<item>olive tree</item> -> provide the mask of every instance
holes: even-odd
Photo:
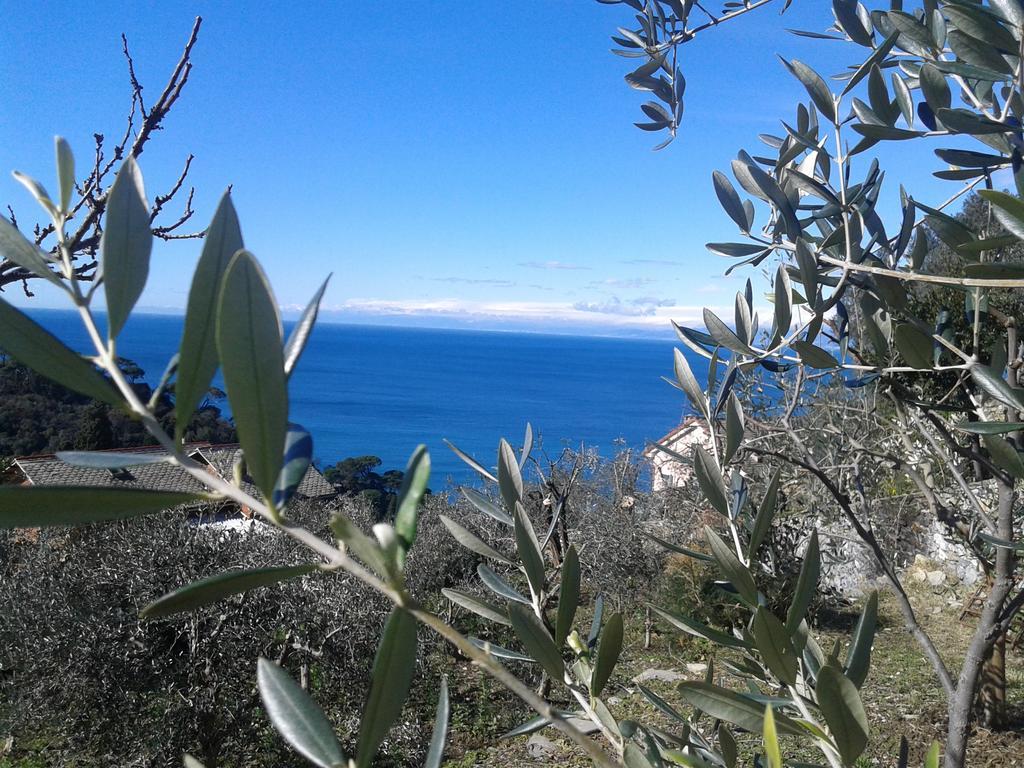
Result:
[[[788,380],[789,403],[777,412],[770,440],[745,429],[742,405],[720,394],[712,405],[681,354],[676,358],[679,381],[695,409],[724,434],[728,449],[689,457],[709,497],[722,511],[749,458],[756,455],[799,468],[810,483],[824,491],[874,557],[893,590],[907,626],[934,669],[948,700],[948,737],[944,758],[947,767],[963,766],[982,672],[1024,603],[1017,553],[1022,549],[1017,487],[1024,476],[1020,340],[1017,316],[994,310],[999,293],[1024,289],[1024,269],[1006,255],[1024,236],[1021,120],[1024,115],[1024,6],[1018,0],[891,2],[873,10],[855,0],[834,0],[820,30],[800,34],[845,42],[857,52],[839,73],[827,79],[799,60],[783,60],[809,97],[758,152],[739,151],[728,174],[714,173],[714,191],[741,238],[707,245],[713,252],[738,260],[733,267],[770,267],[772,316],[761,330],[750,287],[736,298],[734,318],[724,319],[705,309],[703,329],[677,327],[681,341],[694,353],[710,358],[723,383],[756,370]],[[868,387],[890,404],[893,430],[903,443],[881,459],[894,463],[954,534],[986,562],[991,584],[963,662],[951,666],[940,653],[939,642],[924,631],[871,522],[858,460],[866,455],[857,444],[847,445],[853,467],[842,471],[822,464],[793,420],[810,386],[828,376],[853,389]],[[679,112],[664,112],[680,75],[668,64],[689,38],[684,31],[700,4],[657,0],[622,0],[637,11],[637,27],[619,33],[620,50],[643,63],[627,79],[659,100],[643,107],[653,122],[641,128],[675,132]],[[945,200],[925,202],[900,185],[892,217],[883,203],[885,172],[870,151],[882,142],[928,143],[937,158],[934,176],[958,185]],[[951,204],[977,187],[986,212],[973,226],[949,214]],[[928,313],[910,299],[917,286],[943,286],[957,302]],[[970,502],[957,509],[933,489],[928,469],[934,462]],[[928,262],[929,230],[956,255],[956,264]],[[957,335],[950,326],[950,313],[967,313],[970,333]],[[995,491],[987,497],[978,481],[984,479]],[[937,395],[935,381],[947,382]],[[737,540],[734,556],[744,558]]]
[[[527,512],[523,471],[532,451],[529,431],[519,452],[502,439],[494,471],[458,451],[497,493],[495,498],[467,488],[464,495],[489,522],[490,533],[474,534],[470,521],[441,520],[458,543],[483,560],[478,566],[479,590],[443,590],[450,602],[481,616],[490,626],[482,637],[468,636],[428,608],[410,592],[420,503],[426,493],[431,459],[422,446],[413,453],[399,490],[393,522],[374,524],[371,536],[340,511],[331,521],[332,539],[300,525],[288,508],[312,455],[312,437],[288,418],[288,382],[313,328],[326,282],[320,286],[289,336],[285,339],[275,299],[258,261],[243,245],[240,225],[229,194],[223,197],[207,231],[190,292],[181,343],[157,391],[174,381],[176,418],[173,431],[165,432],[151,402],[143,402],[119,364],[118,337],[146,283],[153,236],[140,168],[132,156],[125,159],[107,196],[99,251],[103,280],[89,284],[80,280],[65,237],[73,198],[74,160],[67,143],[57,138],[58,197],[52,200],[38,181],[27,184],[52,220],[59,247],[55,255],[45,253],[5,220],[0,229],[3,256],[57,287],[76,311],[95,348],[89,357],[76,353],[24,313],[0,298],[0,346],[11,356],[66,387],[125,411],[144,426],[164,452],[144,455],[70,450],[57,455],[67,463],[114,470],[144,461],[177,464],[209,490],[201,493],[89,487],[0,486],[0,525],[8,529],[62,526],[136,517],[199,502],[231,502],[250,509],[260,522],[305,550],[303,561],[232,570],[181,586],[143,608],[143,619],[199,608],[244,591],[290,579],[342,574],[363,583],[392,605],[380,637],[353,758],[345,755],[330,723],[309,694],[276,663],[259,658],[255,675],[264,706],[277,731],[304,757],[319,766],[368,766],[401,710],[413,677],[419,624],[436,634],[538,713],[516,733],[549,726],[559,730],[597,765],[737,765],[737,739],[731,728],[758,733],[771,763],[778,764],[778,733],[814,743],[829,766],[851,766],[867,743],[866,720],[855,689],[866,672],[874,622],[870,603],[844,662],[814,642],[804,617],[817,580],[818,554],[812,541],[797,592],[783,620],[766,609],[754,558],[737,556],[720,536],[708,528],[709,556],[746,618],[726,633],[661,608],[656,609],[671,624],[719,643],[736,657],[728,668],[747,678],[750,694],[738,694],[708,680],[680,685],[680,697],[696,707],[688,716],[652,691],[643,690],[655,708],[673,719],[672,730],[614,716],[605,700],[623,647],[625,616],[619,612],[606,616],[600,595],[587,608],[591,621],[583,624],[580,558],[573,545],[558,551],[551,538],[567,505],[556,503],[540,528]],[[229,481],[190,458],[183,445],[183,430],[220,367],[243,451]],[[773,490],[768,488],[747,534],[741,527],[752,515],[737,492],[727,515],[730,542],[756,553],[774,510]],[[449,700],[442,684],[436,725],[425,765],[441,764]],[[101,289],[106,302],[106,323],[101,325],[94,303]],[[604,743],[587,736],[579,720],[590,721]],[[528,671],[516,675],[504,661],[519,661]],[[508,532],[489,543],[496,526]]]
[[[889,239],[874,209],[882,174],[871,165],[856,184],[852,160],[878,140],[953,133],[952,125],[973,126],[986,141],[1003,135],[1005,166],[1013,161],[1009,126],[1018,108],[1000,100],[1000,115],[938,105],[927,114],[946,128],[895,128],[906,93],[921,86],[925,63],[984,105],[1001,96],[965,83],[1010,81],[1020,61],[1004,58],[1008,76],[963,54],[918,40],[926,26],[898,10],[867,17],[855,4],[836,2],[840,30],[871,50],[837,96],[804,64],[789,64],[813,98],[773,147],[780,157],[767,163],[744,154],[733,166],[742,188],[767,209],[767,223],[754,232],[755,203],[743,201],[724,174],[714,177],[717,194],[748,242],[717,247],[756,265],[778,255],[774,330],[760,343],[750,288],[737,297],[734,328],[708,312],[707,332],[680,328],[682,340],[713,361],[706,387],[696,381],[683,355],[676,356],[679,384],[715,433],[714,445],[689,457],[710,506],[721,515],[721,526],[705,529],[706,552],[677,549],[709,563],[740,618],[730,627],[714,628],[661,605],[653,607],[667,623],[719,645],[723,660],[703,680],[680,683],[677,701],[640,689],[670,726],[616,718],[606,698],[622,651],[625,615],[606,613],[598,596],[582,621],[579,552],[551,547],[560,509],[538,526],[525,507],[523,469],[532,451],[528,436],[519,452],[502,439],[493,469],[459,452],[498,493],[494,499],[469,488],[465,493],[479,513],[506,532],[499,546],[474,532],[468,519],[442,521],[458,543],[482,558],[479,590],[445,590],[448,600],[486,619],[484,637],[468,637],[409,593],[406,569],[415,568],[418,508],[427,488],[430,460],[424,448],[415,450],[404,475],[393,522],[376,524],[369,535],[342,513],[333,517],[331,539],[298,525],[289,513],[289,501],[312,456],[312,438],[288,418],[288,382],[316,320],[323,284],[285,339],[275,299],[257,259],[245,247],[231,197],[225,194],[207,231],[190,293],[180,347],[161,384],[175,383],[176,425],[185,425],[220,367],[244,454],[228,481],[193,461],[183,450],[181,426],[168,433],[119,368],[118,337],[146,283],[153,233],[141,173],[133,155],[125,159],[105,197],[98,251],[103,281],[85,283],[76,267],[68,222],[76,203],[74,159],[65,141],[57,139],[58,198],[26,176],[26,185],[50,218],[57,247],[46,253],[8,221],[0,218],[0,250],[6,259],[62,290],[92,340],[93,355],[80,356],[7,302],[0,301],[0,345],[13,357],[69,388],[122,409],[140,421],[165,451],[144,459],[178,464],[209,490],[201,494],[62,487],[0,487],[0,524],[7,528],[64,525],[132,517],[199,501],[231,501],[250,509],[265,526],[305,548],[306,562],[230,571],[184,585],[144,608],[146,618],[193,609],[256,586],[332,573],[361,581],[390,603],[368,692],[338,691],[365,701],[355,755],[345,756],[332,726],[309,694],[280,667],[263,658],[256,663],[257,684],[268,716],[285,740],[316,766],[368,766],[400,711],[415,668],[416,633],[420,625],[442,638],[538,713],[519,732],[550,725],[599,766],[736,765],[751,732],[768,765],[782,766],[779,735],[810,743],[828,766],[853,766],[871,738],[858,690],[867,677],[877,601],[870,599],[847,647],[821,648],[805,618],[821,570],[817,539],[809,538],[794,595],[785,608],[771,607],[759,555],[777,506],[777,483],[751,488],[739,469],[754,447],[748,444],[742,406],[732,391],[738,377],[754,366],[795,376],[798,392],[809,378],[851,372],[860,379],[928,369],[957,371],[976,382],[978,395],[1023,408],[1013,386],[929,325],[905,313],[900,281],[947,279],[900,268],[897,260],[909,252],[919,209],[941,226],[950,216],[906,198],[900,234]],[[1012,515],[1016,447],[988,432],[976,458],[997,477],[1001,501],[988,541],[996,550],[997,580],[981,623],[1003,623],[1024,598],[1010,597],[1014,542]],[[682,85],[663,91],[664,54],[715,24],[687,26],[697,3],[626,0],[641,11],[641,33],[623,34],[631,53],[655,62],[637,83],[675,99]],[[903,97],[871,106],[857,102],[853,119],[840,116],[844,97],[864,81],[877,102],[882,66],[899,69]],[[976,319],[983,314],[980,292],[1022,282],[983,271],[954,283],[971,290]],[[139,462],[140,456],[71,451],[60,455],[67,462],[114,469]],[[839,324],[838,350],[820,341],[826,318],[848,314],[844,299],[863,309],[864,325]],[[444,750],[448,702],[443,685],[426,765],[439,766]],[[951,730],[946,764],[961,765],[967,728]],[[959,703],[978,676],[970,657],[951,695]],[[798,453],[796,458],[841,501],[843,490]],[[1014,197],[991,199],[1016,227]],[[961,235],[967,254],[984,253],[986,240]],[[650,40],[645,24],[674,30],[668,39]],[[108,321],[101,327],[93,304],[102,289]],[[864,361],[869,349],[907,360]],[[974,650],[979,666],[991,639],[984,633]],[[847,127],[865,136],[852,150],[844,140]],[[769,3],[760,1],[730,10],[729,19]],[[955,359],[931,358],[933,340]],[[599,740],[584,734],[580,718],[597,730]],[[931,26],[947,25],[941,13],[927,16]],[[835,150],[824,148],[827,133],[835,133]],[[722,670],[744,687],[725,686]],[[929,753],[928,765],[937,765],[937,746]],[[922,408],[905,397],[903,408]]]

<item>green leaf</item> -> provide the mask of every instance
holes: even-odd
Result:
[[[720,752],[725,763],[726,768],[736,768],[738,755],[738,750],[735,738],[730,730],[724,724],[720,724],[718,730],[718,739],[720,748]],[[766,708],[770,711],[770,706]],[[773,721],[773,730],[774,728],[774,719]]]
[[[1005,156],[958,149],[935,149],[935,153],[939,158],[953,166],[957,166],[962,169],[993,169],[1011,164],[1011,158]]]
[[[853,123],[852,128],[858,133],[870,139],[883,140],[897,140],[895,141],[914,139],[925,135],[923,132],[868,123]]]
[[[742,649],[750,647],[745,642],[733,636],[711,628],[694,619],[651,605],[652,610],[675,627],[691,635],[705,639],[716,645]]]
[[[493,548],[463,526],[444,515],[439,515],[439,519],[452,536],[463,546],[473,552],[487,558],[510,565],[514,565],[513,561]]]
[[[939,768],[940,764],[940,752],[941,748],[939,742],[933,741],[926,755],[924,763],[924,768]]]
[[[45,279],[64,290],[67,288],[61,279],[49,266],[46,257],[38,247],[26,239],[21,233],[7,218],[0,216],[0,257],[6,259],[36,275]]]
[[[833,0],[832,6],[833,12],[842,29],[855,43],[870,48],[873,44],[871,29],[866,29],[857,12],[858,0]]]
[[[839,362],[828,352],[807,341],[798,339],[793,341],[790,346],[798,353],[801,361],[804,365],[816,369],[829,369],[839,367]]]
[[[607,731],[611,733],[614,739],[621,738],[621,736],[617,721],[608,708],[604,701],[599,698],[592,699],[592,707],[598,719]]]
[[[744,416],[742,406],[735,393],[731,392],[728,399],[726,409],[726,445],[723,460],[726,464],[731,460],[742,443],[744,432]]]
[[[897,103],[908,128],[912,129],[914,125],[914,115],[913,98],[906,80],[897,73],[893,72],[891,76],[891,80],[896,103]],[[898,32],[893,35],[899,36]]]
[[[623,755],[623,765],[627,768],[654,768],[654,764],[646,757],[642,749],[631,741],[626,743]]]
[[[1016,54],[1018,50],[1018,44],[1011,33],[1003,26],[988,12],[979,8],[964,8],[951,4],[943,9],[943,13],[949,21],[964,33],[1005,53]]]
[[[758,189],[763,197],[774,205],[780,214],[784,228],[791,238],[796,238],[801,232],[800,224],[795,211],[788,197],[775,179],[755,164],[736,161],[749,178],[751,183]],[[734,171],[737,167],[734,163]]]
[[[796,250],[795,254],[800,277],[808,304],[814,306],[818,292],[817,261],[806,240],[799,238],[796,243]]]
[[[447,588],[442,590],[442,594],[452,602],[482,617],[503,625],[507,625],[511,623],[500,607],[491,603],[461,591]]]
[[[716,343],[734,352],[742,354],[751,352],[749,346],[740,340],[738,336],[719,318],[712,312],[706,308],[703,311],[705,324],[709,333]]]
[[[777,507],[777,496],[781,472],[777,469],[772,475],[754,521],[747,552],[747,558],[751,561],[756,561],[756,554],[770,529]]]
[[[498,483],[500,492],[506,507],[511,513],[514,509],[516,504],[523,499],[523,482],[518,460],[510,444],[503,438],[499,442],[498,459]]]
[[[671,552],[679,554],[704,562],[714,562],[713,558],[701,552],[671,543],[647,531],[642,531],[643,534],[663,548]]]
[[[894,343],[907,364],[914,368],[921,370],[930,370],[932,366],[933,349],[934,343],[932,337],[909,323],[901,323],[894,329]]]
[[[1017,410],[1024,410],[1024,399],[1022,399],[1022,392],[1013,388],[1000,376],[991,370],[988,366],[975,362],[970,365],[971,376],[976,385],[990,396],[1004,404]]]
[[[850,681],[859,688],[865,680],[870,668],[871,652],[877,625],[878,601],[878,592],[872,590],[855,627],[844,665],[845,674]]]
[[[216,333],[217,347],[232,413],[247,466],[255,484],[268,501],[271,497],[281,468],[287,429],[288,401],[278,309],[266,277],[255,258],[246,251],[240,251],[232,259],[226,271],[219,296]]]
[[[463,495],[476,509],[502,524],[513,527],[514,523],[511,517],[502,510],[481,493],[471,488],[463,487],[459,489]]]
[[[0,486],[0,528],[9,528],[80,525],[95,522],[125,519],[149,514],[196,502],[210,501],[211,497],[204,494],[156,491],[120,488],[55,486],[7,486]]]
[[[590,629],[588,633],[587,644],[588,648],[592,649],[595,647],[603,619],[604,603],[603,595],[598,594],[594,604],[594,610]]]
[[[920,87],[932,112],[936,114],[942,109],[948,109],[951,104],[951,93],[945,77],[933,64],[927,63],[921,69],[919,75]]]
[[[993,210],[997,218],[1009,232],[1019,238],[1024,239],[1024,199],[994,190],[980,190],[979,195],[994,205]]]
[[[392,611],[384,628],[373,664],[371,690],[362,714],[356,762],[356,768],[365,768],[370,765],[388,731],[400,714],[408,694],[416,663],[416,619],[407,611],[396,607]]]
[[[522,504],[516,501],[513,518],[515,537],[518,553],[535,599],[539,599],[544,592],[545,578],[545,571],[543,558],[537,536]]]
[[[395,531],[401,542],[399,553],[399,567],[403,567],[406,553],[411,549],[416,538],[418,508],[426,492],[431,469],[430,457],[425,445],[419,445],[412,454],[405,471],[402,484],[397,497],[397,510],[394,523]]]
[[[705,526],[705,535],[717,564],[723,575],[736,589],[743,600],[750,606],[756,606],[758,602],[758,592],[753,578],[747,567],[743,565],[732,551],[710,527]]]
[[[551,721],[542,716],[538,715],[503,734],[499,737],[499,741],[505,740],[519,736],[529,734],[540,730],[551,724]]]
[[[520,452],[518,465],[521,472],[530,456],[533,446],[533,432],[531,423],[527,421],[525,429],[523,443]]]
[[[108,339],[113,340],[117,337],[144,288],[148,277],[152,240],[148,205],[146,201],[141,174],[134,158],[130,155],[123,163],[107,196],[105,221],[100,243],[100,256],[108,319]]]
[[[181,441],[197,407],[208,392],[218,365],[215,328],[218,297],[224,275],[233,256],[244,247],[238,219],[229,194],[224,193],[204,238],[202,251],[193,276],[187,305],[175,384],[175,439]]]
[[[728,722],[755,733],[763,731],[764,705],[745,696],[706,682],[690,681],[682,681],[677,687],[682,697],[693,706],[714,718]],[[776,727],[780,733],[797,736],[803,735],[803,731],[791,719],[779,714],[776,718]]]
[[[777,618],[763,607],[758,607],[751,623],[751,631],[757,647],[767,667],[785,684],[792,685],[796,684],[797,668],[797,657],[786,628]]]
[[[53,202],[43,185],[36,180],[18,171],[13,171],[12,176],[27,189],[34,198],[47,212],[54,221],[58,220],[59,214],[57,207]]]
[[[990,6],[998,15],[1010,23],[1011,26],[1018,28],[1024,27],[1024,6],[1021,5],[1020,0],[990,0]]]
[[[684,766],[684,768],[715,768],[715,764],[710,762],[694,752],[687,753],[677,749],[664,749],[662,752],[663,757],[669,760],[676,765]]]
[[[623,641],[623,621],[621,613],[615,613],[606,622],[601,632],[596,661],[592,672],[590,688],[591,695],[595,697],[600,695],[607,683],[622,651]]]
[[[528,663],[536,663],[534,659],[524,654],[475,637],[469,636],[470,642],[477,647],[496,658],[506,659]]]
[[[1000,55],[994,46],[987,42],[980,41],[973,37],[958,30],[953,29],[948,32],[947,40],[950,47],[957,57],[968,64],[1006,74],[1012,74],[1013,69],[1004,56]]]
[[[725,517],[729,516],[729,508],[726,487],[718,466],[715,461],[703,446],[698,444],[694,447],[693,464],[694,471],[703,494],[713,508]]]
[[[637,687],[645,698],[647,698],[661,713],[665,715],[671,720],[681,724],[687,722],[687,718],[674,709],[668,702],[656,693],[642,684],[637,683]]]
[[[305,758],[321,768],[344,768],[347,762],[329,721],[314,700],[280,667],[264,658],[260,658],[257,667],[257,683],[262,702],[273,725],[280,735],[298,752]]]
[[[1020,454],[1012,443],[1005,439],[996,435],[983,435],[982,440],[994,463],[1007,472],[1013,477],[1019,479],[1024,479],[1024,463]]]
[[[561,682],[564,677],[564,662],[558,649],[551,638],[530,609],[517,603],[508,605],[508,616],[514,631],[527,652],[532,658],[536,659],[555,682]]]
[[[879,65],[882,61],[888,55],[895,43],[899,35],[899,32],[893,32],[886,38],[856,70],[842,91],[842,95],[846,95],[850,91],[866,77],[876,65]]]
[[[727,177],[719,171],[713,171],[713,184],[720,203],[725,211],[743,233],[747,232],[749,227],[743,206],[733,186]]]
[[[392,575],[392,567],[379,543],[374,539],[364,533],[348,518],[341,514],[336,514],[331,520],[330,525],[337,539],[344,543],[355,555],[380,576],[385,579],[390,579]]]
[[[708,250],[718,255],[729,257],[743,257],[764,252],[766,249],[764,245],[757,243],[714,242],[713,242],[705,243],[705,246]]]
[[[708,406],[705,394],[698,383],[686,358],[682,351],[674,348],[674,365],[675,375],[680,387],[685,394],[696,411],[706,416],[708,412]]]
[[[791,604],[786,618],[786,629],[790,635],[795,634],[801,622],[805,617],[812,598],[816,592],[820,575],[820,550],[817,531],[812,530]]]
[[[529,599],[522,595],[506,581],[488,566],[482,563],[477,565],[477,572],[483,584],[494,593],[500,597],[527,605],[532,605]]]
[[[844,764],[852,765],[865,749],[868,741],[868,725],[866,715],[856,685],[833,666],[825,665],[818,673],[815,691],[819,707],[832,735]]]
[[[0,298],[0,346],[7,354],[46,377],[74,391],[115,406],[123,405],[121,398],[108,381],[91,363],[67,347],[41,326],[5,301]]]
[[[572,626],[578,607],[580,595],[580,564],[575,546],[570,544],[562,563],[561,578],[555,628],[555,645],[560,648],[572,630]]]
[[[498,483],[498,479],[478,462],[445,438],[444,442],[459,458],[484,478],[494,483]]]
[[[328,275],[303,311],[299,319],[289,335],[284,350],[284,368],[286,376],[290,377],[307,343],[317,319],[320,303],[331,277]]]
[[[774,312],[776,332],[779,339],[789,332],[792,322],[792,286],[785,265],[780,264],[777,273],[774,285]]]
[[[790,71],[804,86],[818,110],[828,121],[834,123],[836,119],[835,104],[832,94],[823,78],[807,65],[795,59],[789,62],[782,60]]]
[[[58,136],[55,140],[56,165],[60,192],[60,210],[65,214],[69,211],[72,197],[75,190],[75,167],[73,154],[67,141],[63,138]]]
[[[893,27],[902,33],[897,45],[909,52],[925,56],[933,52],[934,42],[927,28],[913,15],[898,11],[885,12],[885,17]]]
[[[284,580],[310,573],[318,568],[314,563],[306,565],[233,570],[191,583],[166,594],[143,608],[139,616],[144,619],[158,618],[184,611],[191,611],[211,604],[228,597],[260,587],[272,585]]]
[[[442,762],[445,743],[447,738],[448,722],[450,715],[450,707],[447,680],[446,676],[442,676],[439,695],[431,741],[429,745],[426,759],[424,763],[424,768],[440,768]]]
[[[996,422],[992,421],[982,422],[978,422],[962,421],[956,425],[956,428],[961,431],[974,434],[987,435],[1004,434],[1017,431],[1024,430],[1024,422]]]
[[[765,710],[763,729],[762,733],[767,763],[767,768],[783,768],[783,764],[778,740],[773,711],[771,705],[766,705]]]
[[[992,263],[965,264],[964,272],[967,277],[973,278],[996,279],[1019,279],[1024,278],[1024,263],[1014,262],[996,262]]]

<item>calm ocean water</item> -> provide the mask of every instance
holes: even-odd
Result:
[[[441,441],[446,438],[492,467],[500,436],[519,446],[527,420],[552,458],[565,445],[578,446],[581,441],[609,456],[617,450],[616,440],[636,448],[674,428],[682,414],[684,396],[659,378],[672,375],[672,341],[643,340],[509,333],[321,324],[317,326],[290,384],[291,418],[314,434],[315,456],[327,466],[346,456],[370,454],[382,457],[384,468],[402,468],[415,445],[426,442],[431,452],[435,489],[448,480],[470,482],[475,476]],[[163,315],[135,315],[119,339],[119,354],[140,364],[150,383],[156,383],[180,340],[182,317]],[[75,313],[57,310],[35,310],[30,314],[74,348],[89,352],[88,342]],[[705,360],[694,361],[695,374],[706,370]]]

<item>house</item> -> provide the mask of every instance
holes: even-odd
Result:
[[[652,468],[652,491],[656,492],[668,489],[681,487],[688,483],[693,475],[692,465],[689,463],[694,447],[698,444],[710,449],[712,438],[705,420],[690,416],[686,418],[680,425],[646,448],[643,455]],[[685,458],[687,462],[683,463],[657,446],[659,446]]]
[[[163,491],[179,491],[201,493],[209,490],[180,466],[164,462],[132,464],[112,469],[90,467],[68,464],[52,454],[14,458],[3,473],[2,482],[46,486],[81,486],[130,488]],[[187,443],[184,447],[185,453],[194,460],[205,465],[215,474],[228,482],[232,481],[234,465],[241,452],[238,444]],[[337,495],[335,490],[314,466],[310,465],[297,490],[296,497],[300,499],[324,499]],[[161,445],[125,449],[115,449],[109,452],[134,454],[143,457],[164,454],[165,450]],[[247,493],[259,497],[258,492],[248,479],[243,479],[242,487]]]

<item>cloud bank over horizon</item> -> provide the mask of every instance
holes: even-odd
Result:
[[[673,300],[651,297],[623,300],[614,298],[597,302],[517,301],[440,299],[404,300],[356,298],[322,308],[320,317],[327,322],[396,325],[558,333],[562,334],[673,337],[672,321],[686,325],[703,326],[703,305],[678,305]],[[732,308],[712,307],[712,311],[725,317],[731,317]],[[296,306],[283,307],[286,316],[294,315],[303,308]]]

